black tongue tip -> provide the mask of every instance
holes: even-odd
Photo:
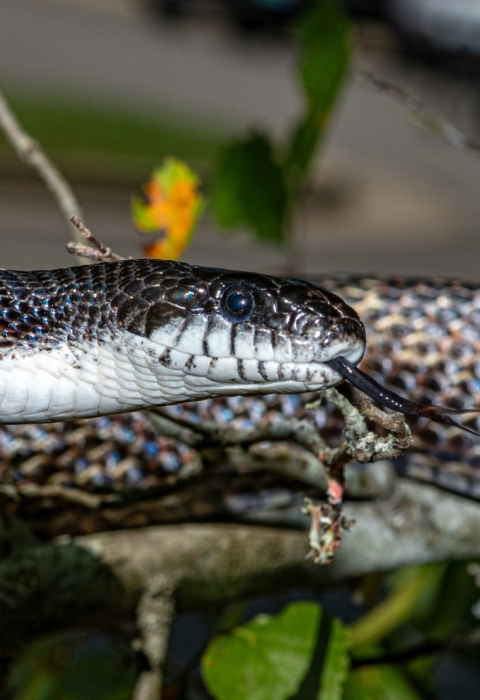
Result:
[[[383,406],[407,415],[412,415],[427,418],[436,422],[455,426],[476,436],[480,436],[478,432],[455,421],[451,416],[480,411],[480,409],[456,409],[446,408],[430,404],[420,404],[402,397],[383,387],[344,357],[340,356],[326,362],[332,368],[358,389]]]

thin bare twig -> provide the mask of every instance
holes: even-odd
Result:
[[[81,237],[77,229],[72,224],[70,220],[73,214],[82,218],[81,207],[71,188],[60,172],[48,157],[38,142],[32,139],[21,126],[2,93],[0,91],[0,126],[3,130],[9,142],[16,151],[19,158],[34,169],[54,196],[60,209],[67,220],[70,232],[77,241],[81,241]]]
[[[262,442],[277,442],[292,441],[305,448],[322,461],[329,464],[335,453],[321,437],[313,421],[306,419],[286,419],[270,425],[257,427],[249,429],[239,429],[214,421],[204,421],[200,423],[194,423],[177,416],[166,409],[159,408],[151,411],[152,422],[160,428],[166,429],[170,437],[178,437],[197,449],[215,446],[223,448],[227,447],[240,446],[246,448]],[[175,423],[181,428],[175,436]]]
[[[73,242],[68,242],[66,245],[67,252],[74,255],[78,257],[79,256],[87,260],[93,260],[97,262],[104,262],[104,256],[98,251],[91,247],[84,244]]]
[[[468,137],[455,126],[429,108],[419,99],[397,84],[368,72],[358,72],[357,76],[377,91],[393,99],[404,109],[408,118],[419,127],[438,135],[450,145],[457,149],[469,151],[480,157],[480,143]]]
[[[69,242],[66,247],[68,252],[91,259],[104,262],[117,262],[125,259],[125,258],[113,252],[112,249],[106,246],[96,238],[77,216],[72,215],[69,220],[78,230],[83,238],[89,241],[90,245],[86,245],[82,243]]]
[[[222,447],[240,446],[245,448],[263,442],[292,441],[312,453],[332,476],[341,470],[353,458],[362,463],[391,459],[398,456],[412,445],[412,436],[403,414],[399,413],[388,414],[375,407],[366,395],[345,382],[342,386],[342,393],[333,388],[322,392],[320,402],[324,398],[335,405],[343,414],[345,421],[345,441],[339,448],[331,448],[323,439],[313,421],[306,419],[286,419],[274,424],[248,429],[238,429],[213,421],[194,423],[173,414],[167,409],[159,408],[150,412],[152,422],[168,436],[177,438],[198,449],[215,446]],[[369,419],[384,428],[390,433],[385,437],[380,437],[369,431],[365,419]],[[315,403],[307,407],[314,407],[319,402]]]

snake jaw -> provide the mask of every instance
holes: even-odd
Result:
[[[150,311],[147,320],[148,340],[163,347],[161,363],[168,363],[168,369],[172,370],[182,363],[185,386],[191,399],[201,399],[207,396],[273,392],[290,393],[322,389],[337,384],[342,377],[324,362],[341,353],[354,362],[361,360],[365,347],[365,330],[356,312],[337,296],[307,282],[227,271],[192,268],[195,275],[208,277],[214,272],[214,281],[206,285],[205,306],[200,305],[195,310],[183,308],[177,319],[173,310],[164,300]],[[225,313],[225,296],[233,294],[245,294],[250,304],[245,318]]]
[[[404,414],[426,418],[436,422],[454,426],[479,437],[480,433],[455,421],[451,416],[480,411],[480,409],[455,409],[429,404],[421,404],[402,397],[382,386],[353,364],[346,358],[340,355],[326,362],[344,379],[375,401],[386,407]]]
[[[358,363],[365,346],[365,330],[356,312],[338,296],[308,282],[212,268],[203,268],[173,261],[129,260],[53,271],[0,271],[0,422],[38,422],[87,417],[227,395],[304,392],[336,385],[342,377],[325,362],[339,355]]]

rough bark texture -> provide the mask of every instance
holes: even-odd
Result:
[[[30,539],[21,528],[9,526],[3,532],[3,559],[0,566],[0,644],[3,649],[30,636],[71,622],[86,614],[116,621],[123,616],[133,616],[150,582],[160,575],[168,577],[178,611],[203,607],[223,601],[303,584],[324,584],[378,570],[445,559],[469,559],[480,555],[480,508],[460,497],[442,494],[432,487],[401,481],[394,495],[389,500],[345,505],[346,516],[356,519],[355,527],[347,534],[332,565],[321,568],[304,559],[308,549],[306,532],[247,525],[219,524],[178,525],[102,533],[72,539],[64,537],[47,544],[40,544]]]

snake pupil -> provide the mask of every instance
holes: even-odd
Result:
[[[249,318],[253,309],[253,297],[250,291],[246,289],[236,287],[238,288],[231,288],[226,291],[222,299],[221,308],[223,312],[231,321],[236,322],[246,320]]]

